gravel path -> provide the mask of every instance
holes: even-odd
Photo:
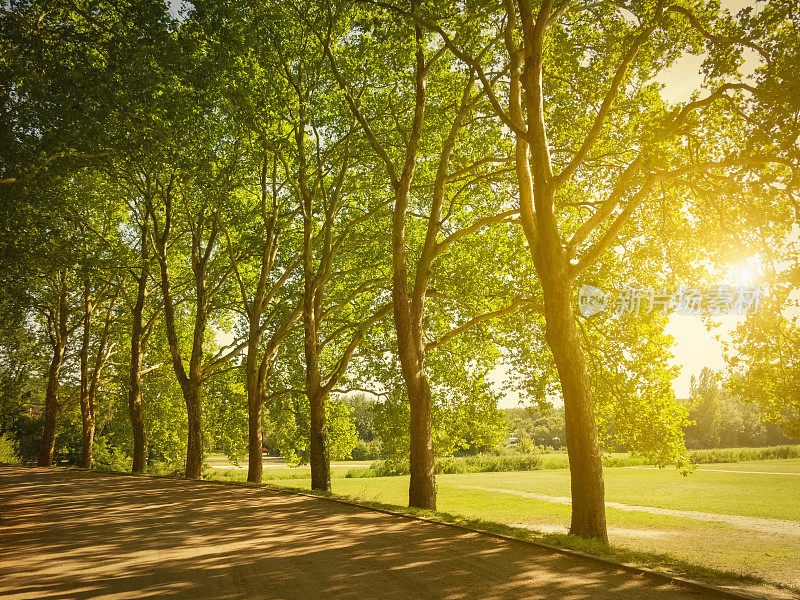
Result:
[[[729,473],[746,474],[769,475],[777,475],[800,476],[800,472],[786,472],[764,471],[742,470],[737,469],[705,468],[698,468],[697,471],[706,472],[720,472]],[[660,470],[660,467],[634,466],[627,466],[626,469]]]
[[[70,471],[0,467],[0,596],[5,600],[44,598],[51,600],[108,599],[313,599],[404,600],[472,598],[484,600],[684,599],[721,597],[711,592],[701,594],[591,561],[555,553],[531,545],[304,496],[229,485]]]
[[[762,533],[779,534],[800,538],[800,521],[795,521],[722,514],[688,510],[679,510],[645,506],[631,505],[614,502],[605,502],[606,507],[615,509],[690,518],[710,522],[723,522],[739,528],[757,531]],[[498,488],[491,488],[469,485],[460,485],[456,487],[508,494],[560,504],[571,504],[571,499],[567,497],[556,496]]]

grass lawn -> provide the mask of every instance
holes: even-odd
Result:
[[[778,459],[741,463],[707,464],[685,478],[673,469],[652,469],[609,467],[605,468],[606,500],[625,504],[753,517],[800,521],[800,475],[775,475],[766,473],[800,473],[800,459]],[[800,589],[800,535],[765,533],[724,523],[703,521],[684,517],[628,511],[608,508],[607,515],[611,545],[628,551],[666,556],[666,563],[685,563],[746,576],[752,576]],[[491,490],[505,490],[569,497],[569,472],[563,469],[522,472],[447,474],[437,476],[437,505],[440,512],[548,533],[566,533],[570,518],[570,506]],[[408,477],[344,478],[349,466],[332,467],[333,493],[365,501],[400,506],[407,505]],[[285,487],[310,489],[310,472],[306,469],[271,468],[264,470],[264,481]],[[247,472],[214,470],[213,477],[244,481]],[[758,471],[753,473],[726,471]]]

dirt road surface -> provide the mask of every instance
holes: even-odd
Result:
[[[318,599],[399,600],[475,598],[513,600],[653,599],[720,598],[712,592],[702,594],[589,561],[548,551],[530,545],[314,498],[259,489],[187,481],[101,474],[79,471],[27,469],[0,466],[0,599],[13,600],[44,598],[51,600],[106,599],[253,599],[314,600]]]

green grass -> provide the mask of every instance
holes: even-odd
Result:
[[[795,473],[800,474],[800,459],[787,459],[785,460],[767,460],[751,461],[739,463],[730,463],[704,464],[699,466],[700,470],[744,471],[791,473]]]
[[[685,477],[673,469],[653,469],[609,467],[604,470],[607,501],[678,510],[688,510],[755,517],[794,520],[800,520],[800,476],[724,472],[729,470],[800,473],[800,458],[738,464],[708,464]],[[462,486],[475,486],[559,496],[570,496],[569,472],[563,469],[525,472],[500,472],[465,474],[444,474],[437,476],[440,502]],[[337,493],[403,505],[407,499],[407,477],[345,478],[348,467],[332,467],[333,489]],[[264,469],[264,481],[297,488],[310,488],[310,473],[308,469]],[[215,470],[208,475],[215,479],[241,481],[246,480],[246,471]],[[567,515],[570,507],[562,507]],[[523,498],[529,506],[532,500]],[[713,471],[716,467],[726,471]]]
[[[673,469],[605,468],[606,501],[679,510],[687,510],[767,518],[800,520],[800,476],[718,472],[700,469],[685,477]],[[553,496],[570,496],[569,472],[565,470],[512,473],[488,473],[477,475],[442,475],[437,479],[440,485],[447,483],[545,494]],[[761,463],[765,470],[781,472],[800,467],[800,459],[789,459]],[[726,468],[728,464],[706,466],[710,468]],[[343,486],[345,482],[336,482]]]

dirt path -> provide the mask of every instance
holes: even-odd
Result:
[[[728,469],[710,468],[698,468],[697,471],[708,472],[720,472],[729,473],[746,474],[769,475],[777,475],[800,476],[800,472],[785,472],[763,471],[741,470]],[[626,469],[660,470],[660,467],[634,466],[627,466]]]
[[[723,522],[739,528],[747,529],[763,533],[778,534],[796,537],[800,537],[800,522],[787,520],[741,516],[686,510],[679,510],[645,506],[631,505],[614,502],[605,502],[606,507],[621,510],[682,517],[711,522]],[[515,490],[467,485],[460,485],[456,487],[508,494],[560,504],[571,504],[571,498]]]
[[[242,487],[175,480],[97,474],[85,472],[0,467],[0,596],[6,600],[45,598],[50,600],[103,599],[311,599],[406,600],[473,598],[484,600],[546,599],[559,600],[716,598],[716,593],[699,594],[590,561],[554,553],[525,544],[313,498]]]

